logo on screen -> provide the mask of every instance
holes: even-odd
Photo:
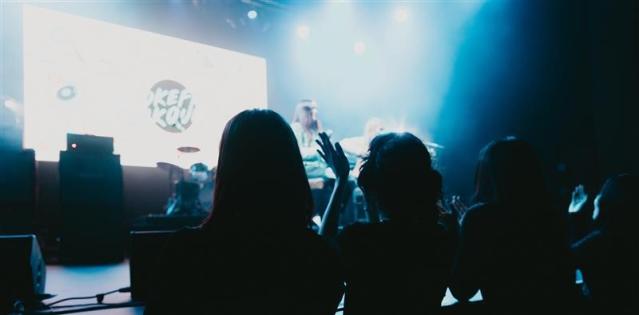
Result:
[[[162,80],[153,85],[147,97],[147,103],[150,110],[151,117],[157,126],[168,132],[177,133],[183,132],[191,126],[192,122],[192,118],[195,106],[190,92],[181,84],[175,81],[169,80]]]

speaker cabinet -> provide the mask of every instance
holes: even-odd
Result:
[[[158,259],[163,249],[167,239],[175,232],[173,231],[132,231],[130,234],[130,278],[132,299],[138,301],[145,301],[148,296],[154,274],[158,274],[164,271],[158,270],[157,265]]]
[[[6,151],[0,150],[0,234],[32,233],[34,225],[34,217],[36,197],[36,191],[35,186],[36,177],[35,154],[33,150],[24,150]]]
[[[118,155],[106,154],[87,154],[76,152],[62,151],[60,155],[59,172],[60,176],[61,228],[60,257],[63,262],[100,262],[119,261],[123,259],[126,235],[126,230],[123,206],[123,194],[122,169]]]
[[[0,259],[0,314],[8,313],[14,301],[19,299],[26,302],[35,300],[37,295],[44,293],[46,278],[46,266],[41,253],[36,236],[32,235],[4,235],[0,236],[0,253],[2,253],[2,259]]]

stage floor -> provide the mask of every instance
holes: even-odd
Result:
[[[47,265],[47,275],[46,292],[57,296],[47,301],[51,302],[59,299],[80,296],[89,296],[130,286],[129,273],[129,263],[126,261],[121,263],[104,265],[91,266],[73,265],[69,266],[55,265]],[[144,309],[141,305],[131,307],[92,311],[87,313],[99,315],[100,314],[125,315],[142,315]],[[105,297],[104,303],[122,303],[131,301],[130,293],[116,293]],[[451,294],[448,289],[442,302],[442,306],[446,306],[451,305],[457,302]],[[95,303],[95,300],[80,300],[78,301],[69,301],[58,305],[72,305],[86,303]],[[481,300],[481,296],[479,292],[471,301]]]
[[[47,265],[47,273],[46,292],[57,296],[47,301],[48,303],[59,299],[80,296],[89,296],[130,286],[129,263],[126,261],[121,263],[115,264],[87,266],[75,265],[70,266],[52,265]],[[87,313],[98,315],[102,314],[123,315],[142,315],[144,308],[140,306],[135,307],[117,308],[113,309],[92,311]],[[122,303],[131,301],[130,293],[115,293],[105,297],[104,303]],[[64,302],[58,305],[73,305],[87,303],[95,303],[95,299],[91,300],[80,300]]]

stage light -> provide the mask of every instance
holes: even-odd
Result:
[[[353,52],[357,55],[363,55],[366,51],[366,45],[365,43],[361,41],[358,41],[354,43],[353,48]]]
[[[308,26],[304,25],[301,25],[297,27],[296,32],[297,37],[304,40],[308,39],[308,38],[310,35],[310,29]]]
[[[11,98],[6,98],[4,101],[4,107],[14,112],[16,112],[18,111],[19,105],[17,101]]]
[[[393,17],[396,22],[401,23],[405,22],[408,18],[409,17],[409,13],[407,9],[402,7],[398,7],[400,8],[396,8],[393,14]]]
[[[258,16],[258,15],[257,11],[253,10],[251,10],[247,12],[247,17],[252,20],[256,19]]]

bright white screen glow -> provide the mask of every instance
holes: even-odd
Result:
[[[24,141],[26,147],[35,149],[37,160],[54,161],[59,160],[59,151],[66,149],[66,133],[75,133],[114,137],[115,152],[120,154],[122,163],[128,165],[152,166],[161,161],[187,167],[196,162],[203,162],[210,166],[216,165],[219,142],[225,124],[232,116],[245,109],[267,107],[266,61],[261,58],[188,41],[26,5],[23,11],[24,57],[24,98],[25,108]],[[164,80],[178,82],[185,90],[176,90],[161,99],[159,103],[174,104],[194,104],[192,115],[185,110],[179,117],[188,123],[181,126],[182,132],[169,132],[155,123],[148,98],[153,86]],[[192,146],[202,149],[199,153],[183,154],[176,149],[183,146]]]

